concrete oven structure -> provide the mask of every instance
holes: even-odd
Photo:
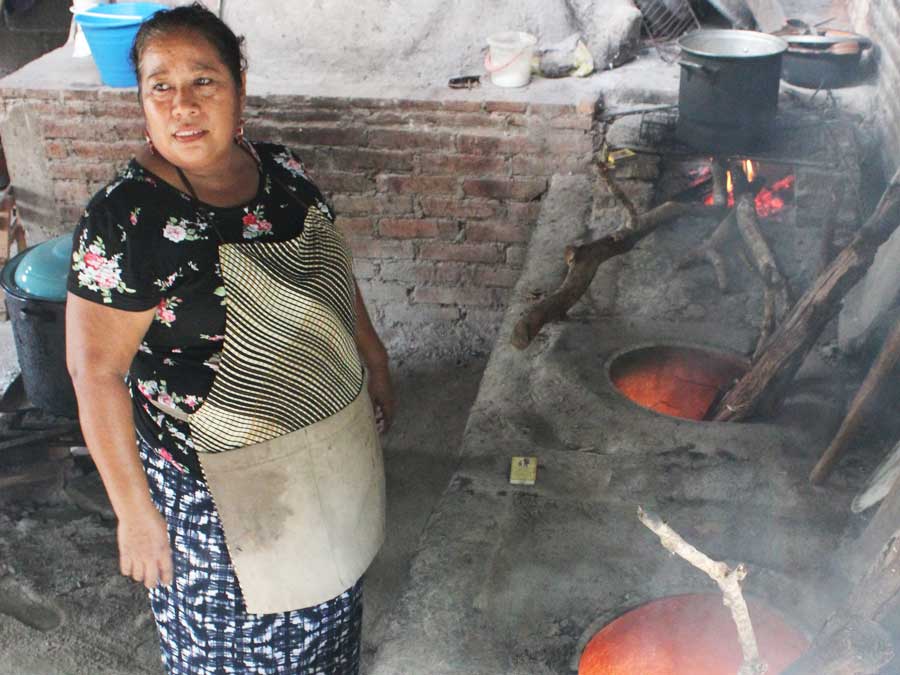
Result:
[[[466,21],[456,14],[354,12],[346,33],[328,37],[322,7],[309,21],[277,2],[224,3],[224,17],[248,33],[251,63],[246,131],[251,137],[291,144],[332,201],[354,253],[357,278],[393,351],[418,357],[438,352],[492,351],[455,467],[425,524],[395,609],[367,634],[369,674],[538,675],[576,671],[581,650],[598,629],[624,610],[661,596],[710,590],[708,579],[667,555],[637,519],[637,505],[651,506],[714,558],[749,564],[748,591],[809,635],[840,602],[851,580],[836,551],[848,543],[849,503],[872,469],[873,457],[846,465],[825,489],[810,488],[805,477],[843,416],[848,374],[832,348],[813,351],[779,415],[749,424],[689,421],[652,412],[619,395],[610,376],[617,358],[644,346],[698,346],[740,356],[752,353],[763,311],[763,287],[738,254],[725,261],[731,289],[722,294],[711,267],[680,269],[679,262],[709,234],[710,223],[688,217],[655,232],[629,253],[606,263],[566,321],[548,324],[525,351],[509,344],[520,313],[560,285],[565,245],[610,234],[627,220],[622,193],[642,212],[663,200],[697,191],[709,158],[677,144],[672,136],[680,68],[633,40],[633,15],[623,10],[618,42],[593,26],[610,64],[629,48],[638,58],[585,79],[535,80],[522,90],[446,88],[447,78],[480,71],[480,44],[493,19],[473,5]],[[852,0],[853,19],[881,48],[877,79],[812,100],[809,91],[783,86],[779,104],[783,117],[774,148],[747,155],[771,181],[792,176],[784,210],[759,222],[797,296],[807,288],[832,250],[852,238],[865,208],[874,159],[896,165],[900,152],[900,111],[891,95],[900,81],[897,10],[889,0]],[[32,242],[70,229],[88,198],[141,143],[142,122],[134,91],[101,87],[91,61],[72,60],[64,47],[0,81],[0,129]],[[569,14],[526,1],[517,24],[551,40],[592,27],[583,19],[605,3],[575,2]],[[537,456],[540,468],[535,486],[511,486],[507,477],[512,456]],[[897,241],[882,256],[865,284],[894,283]],[[813,22],[833,16],[817,2],[785,2],[787,13]],[[630,151],[615,156],[614,190],[597,169],[613,149]],[[394,45],[376,30],[368,53],[365,27],[410,35]],[[891,301],[867,313],[876,324]]]

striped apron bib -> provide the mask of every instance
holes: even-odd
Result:
[[[285,242],[220,244],[219,260],[226,291],[225,339],[216,378],[202,406],[192,415],[156,404],[162,411],[189,422],[200,465],[219,514],[229,551],[248,612],[256,614],[282,612],[315,605],[339,595],[362,577],[384,540],[385,492],[383,460],[372,406],[353,336],[355,328],[355,289],[346,244],[333,225],[315,206],[310,206],[300,236]]]

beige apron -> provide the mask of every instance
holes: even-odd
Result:
[[[352,586],[364,573],[384,541],[385,485],[382,454],[371,403],[346,316],[347,293],[355,293],[344,242],[333,226],[311,208],[301,236],[287,242],[227,244],[219,245],[220,266],[226,290],[226,329],[221,361],[212,387],[200,410],[190,414],[153,402],[161,410],[190,423],[199,461],[221,520],[229,551],[248,612],[255,614],[283,612],[323,603]],[[262,414],[271,409],[280,413],[296,387],[309,386],[309,377],[295,367],[298,359],[307,357],[306,351],[288,359],[284,349],[307,350],[307,343],[324,345],[325,354],[304,363],[317,363],[315,371],[337,379],[322,401],[342,407],[325,418],[297,429],[302,420]],[[316,284],[343,294],[334,307],[302,289]],[[202,447],[209,438],[225,438],[234,448],[220,440],[218,447]],[[256,354],[256,362],[237,368],[247,354]],[[328,266],[327,251],[332,251],[338,263]],[[303,284],[290,283],[293,273],[302,277]],[[310,250],[327,252],[315,255],[310,265]],[[334,275],[335,268],[346,264],[342,274]],[[262,381],[255,368],[266,369]],[[275,375],[284,379],[273,387]],[[271,342],[285,340],[281,348]],[[298,415],[306,414],[298,402]]]

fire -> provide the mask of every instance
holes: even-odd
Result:
[[[695,594],[669,597],[654,601],[630,611],[602,628],[590,641],[582,654],[578,670],[578,675],[734,675],[741,665],[742,657],[735,626],[719,594]],[[802,634],[787,623],[780,615],[763,605],[748,599],[748,605],[762,658],[769,666],[768,675],[779,675],[808,648],[808,642]]]
[[[756,210],[759,217],[768,217],[778,213],[785,208],[787,195],[793,188],[795,181],[795,175],[789,175],[777,181],[770,186],[761,188],[755,199]],[[753,182],[758,176],[758,164],[751,160],[742,160],[743,170],[749,181]],[[728,206],[734,206],[733,182],[730,170],[726,175],[726,184],[728,195]],[[710,193],[703,202],[707,205],[713,205],[713,197]]]

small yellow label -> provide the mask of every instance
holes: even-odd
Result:
[[[621,162],[636,156],[635,152],[626,148],[610,151],[607,156],[607,162],[610,167],[614,167],[617,161]]]
[[[514,485],[535,485],[536,479],[538,461],[536,457],[512,457],[509,482]]]

